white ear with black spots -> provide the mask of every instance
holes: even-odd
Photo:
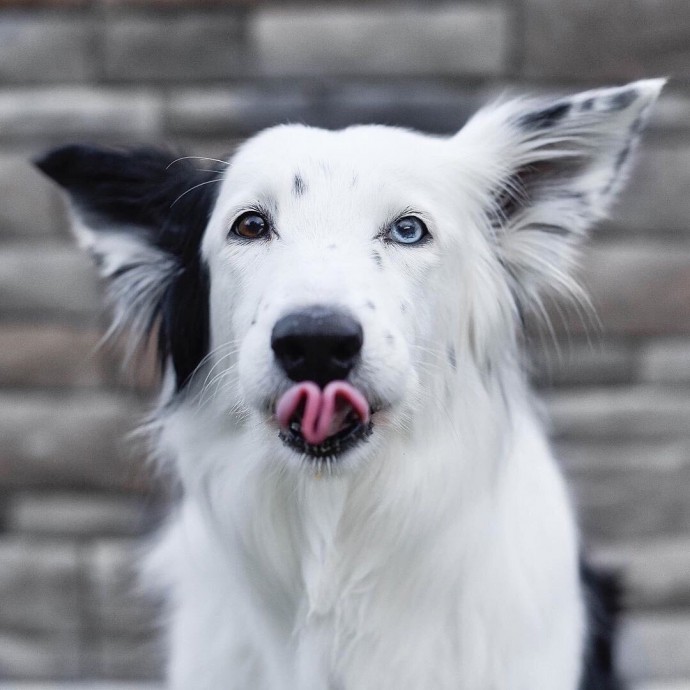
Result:
[[[508,273],[512,288],[521,307],[541,309],[542,295],[550,291],[574,297],[580,291],[572,274],[578,247],[593,224],[607,214],[630,169],[631,157],[652,106],[665,83],[663,78],[636,82],[623,87],[598,89],[551,101],[514,100],[487,107],[470,120],[454,139],[472,159],[486,204],[489,232],[494,236],[500,261]]]
[[[81,245],[92,255],[101,275],[108,281],[108,295],[114,310],[113,329],[128,328],[134,343],[147,338],[152,332],[157,331],[161,365],[172,364],[178,389],[182,388],[208,350],[208,276],[200,255],[200,243],[213,207],[221,171],[198,170],[188,159],[179,159],[173,154],[153,149],[121,150],[72,145],[52,150],[33,162],[67,192],[74,215],[73,228]]]

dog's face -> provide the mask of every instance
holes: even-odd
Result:
[[[662,85],[657,81],[587,93],[550,103],[510,102],[482,111],[453,138],[438,138],[392,128],[368,126],[333,132],[298,126],[275,127],[251,139],[228,161],[205,173],[194,163],[151,151],[120,153],[72,146],[49,154],[38,165],[70,192],[81,223],[83,240],[111,282],[118,322],[130,322],[139,335],[159,321],[161,359],[173,385],[172,396],[198,395],[202,402],[239,416],[254,433],[267,435],[275,457],[289,463],[338,461],[342,468],[366,459],[380,448],[390,427],[413,433],[416,421],[442,415],[462,386],[488,386],[514,354],[514,333],[520,312],[540,309],[544,291],[572,293],[577,289],[570,272],[577,246],[590,225],[605,212],[621,181],[646,112]]]
[[[211,349],[221,358],[236,348],[237,377],[241,402],[270,427],[276,426],[275,411],[283,396],[302,381],[314,382],[325,392],[334,381],[348,384],[335,395],[335,409],[329,414],[317,392],[314,402],[308,388],[296,391],[296,408],[281,437],[296,458],[341,458],[349,451],[368,452],[382,421],[400,420],[417,397],[421,374],[418,364],[426,347],[440,294],[441,264],[448,262],[454,229],[449,217],[453,205],[444,201],[445,179],[452,172],[453,160],[444,141],[390,128],[362,127],[335,133],[291,125],[270,130],[247,143],[232,160],[224,179],[201,249],[211,275]],[[320,406],[311,426],[299,427],[307,403]],[[453,203],[462,194],[456,188]],[[324,426],[320,435],[313,427]]]

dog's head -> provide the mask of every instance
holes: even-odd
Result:
[[[78,234],[109,281],[118,325],[126,324],[140,337],[157,328],[159,350],[173,400],[196,398],[236,417],[255,434],[269,434],[275,455],[290,461],[330,459],[351,462],[374,452],[392,426],[412,434],[418,422],[431,425],[458,392],[486,388],[514,358],[515,329],[523,312],[539,310],[548,291],[572,294],[578,290],[571,271],[578,246],[592,223],[603,216],[626,174],[630,153],[662,81],[654,80],[553,101],[507,101],[482,110],[453,137],[440,138],[388,127],[364,126],[331,132],[302,126],[279,126],[247,141],[228,162],[182,159],[154,150],[116,151],[74,145],[50,152],[36,164],[68,191],[76,214]]]

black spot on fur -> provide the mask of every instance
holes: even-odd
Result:
[[[337,249],[337,245],[335,244],[331,244],[327,246],[326,249],[330,250],[334,250]]]
[[[548,234],[556,235],[564,237],[569,236],[570,232],[567,227],[551,224],[542,223],[531,227],[538,229]]]
[[[608,111],[618,111],[623,110],[632,104],[638,97],[638,92],[634,89],[630,89],[618,93],[610,97],[607,102]]]
[[[297,197],[302,197],[305,193],[307,188],[305,183],[302,177],[298,174],[294,176],[293,185],[293,194]]]
[[[587,202],[587,195],[582,192],[566,192],[558,197],[569,199],[580,202]]]
[[[570,102],[560,102],[541,110],[522,116],[519,121],[520,126],[527,129],[543,129],[553,127],[570,112],[572,106]]]
[[[453,344],[448,344],[448,359],[449,363],[455,371],[457,367],[457,361],[456,352],[455,348]]]
[[[366,303],[366,307],[371,310],[374,311],[376,310],[376,306],[375,305],[372,301],[368,300]]]
[[[107,231],[133,234],[173,260],[175,268],[159,292],[148,326],[149,335],[158,331],[158,352],[161,368],[170,359],[173,365],[178,390],[183,388],[196,368],[208,351],[209,331],[209,281],[207,269],[200,257],[200,243],[215,202],[220,171],[200,171],[188,160],[180,160],[172,153],[148,148],[123,150],[72,145],[54,149],[35,161],[36,166],[66,190],[77,208],[96,233],[102,228]],[[142,265],[138,264],[121,267],[119,276]]]
[[[388,331],[385,335],[385,339],[388,345],[393,345],[394,341],[394,335],[389,332]]]
[[[377,266],[377,267],[382,268],[383,264],[383,260],[381,255],[379,252],[375,251],[372,253],[372,257]]]
[[[88,248],[88,253],[97,268],[102,268],[105,263],[104,257],[92,248]]]
[[[637,116],[630,127],[631,135],[635,135],[639,134],[642,130],[644,126],[644,118],[643,114]]]
[[[628,144],[620,151],[618,155],[615,164],[615,168],[617,172],[622,168],[629,156],[631,151],[631,146],[632,145]]]
[[[596,98],[587,98],[586,100],[581,103],[580,109],[581,111],[586,112],[592,110],[594,106]]]
[[[587,612],[587,631],[585,653],[583,664],[583,674],[579,690],[623,690],[623,686],[614,668],[614,653],[617,628],[617,619],[619,611],[620,589],[617,579],[610,575],[597,572],[582,560],[580,570],[580,575],[584,593]]]
[[[407,311],[407,305],[403,302],[402,304],[401,302],[400,309],[401,313],[405,314]]]

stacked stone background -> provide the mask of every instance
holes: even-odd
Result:
[[[26,162],[46,147],[78,139],[110,144],[163,143],[197,155],[223,155],[249,134],[275,122],[298,121],[330,127],[370,121],[411,126],[439,133],[455,131],[478,105],[504,89],[561,92],[648,76],[671,76],[639,156],[637,168],[612,220],[598,228],[582,265],[602,325],[585,327],[573,314],[554,319],[563,354],[548,354],[535,337],[535,378],[552,416],[554,437],[580,511],[583,532],[597,560],[623,571],[628,609],[619,661],[636,689],[679,690],[690,677],[690,4],[685,0],[508,0],[473,2],[363,0],[241,1],[0,0],[0,684],[17,689],[20,681],[84,681],[90,689],[105,681],[131,682],[138,689],[160,677],[160,654],[155,639],[155,606],[134,598],[131,568],[138,545],[160,519],[165,487],[141,461],[142,451],[125,440],[151,395],[152,376],[123,377],[110,350],[97,348],[105,322],[93,269],[72,245],[60,196]]]

